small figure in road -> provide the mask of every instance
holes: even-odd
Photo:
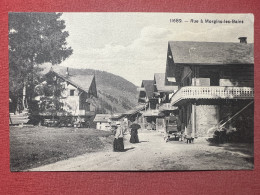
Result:
[[[165,126],[164,131],[164,140],[166,143],[170,140],[170,136],[167,131]]]
[[[130,143],[139,143],[138,133],[138,129],[142,128],[141,127],[139,124],[135,123],[134,123],[130,126],[131,130],[131,134]]]
[[[152,121],[152,130],[156,130],[156,125],[154,121]]]
[[[123,131],[122,126],[121,128],[119,121],[116,125],[112,125],[112,131],[116,132],[115,133],[115,137],[113,145],[113,151],[116,152],[123,152],[124,150],[123,135]]]

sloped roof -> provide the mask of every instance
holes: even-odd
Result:
[[[126,112],[125,115],[131,115],[135,114],[135,113],[140,111],[144,109],[146,109],[144,108],[148,105],[144,104],[146,105],[139,105],[134,108],[133,109]]]
[[[178,87],[176,83],[176,86],[165,85],[165,73],[155,73],[154,76],[156,84],[156,87],[159,92],[161,91],[166,92],[172,92],[174,90],[178,90]]]
[[[160,110],[148,110],[144,112],[143,111],[143,116],[147,116],[145,117],[152,116],[157,116],[161,117],[164,116],[164,113],[159,111]]]
[[[115,119],[113,120],[117,119],[120,119],[126,115],[122,113],[116,113],[111,115],[111,119]]]
[[[58,76],[75,86],[86,92],[89,92],[89,90],[94,79],[94,75],[71,75],[67,76],[66,74],[67,68],[65,67],[57,66],[53,66],[50,71],[51,72],[55,73]]]
[[[153,92],[154,94],[154,80],[143,80],[142,83],[142,85],[145,89],[146,94],[149,99],[153,97],[154,96]]]
[[[93,121],[96,122],[108,122],[108,118],[109,120],[111,118],[111,114],[96,114],[96,115]]]
[[[169,47],[172,53],[174,63],[187,64],[208,64],[206,65],[214,64],[218,65],[219,64],[254,64],[254,44],[251,43],[247,44],[242,43],[220,42],[203,42],[181,41],[169,41]]]

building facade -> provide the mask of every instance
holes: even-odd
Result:
[[[143,125],[144,128],[149,129],[157,130],[162,129],[162,131],[165,127],[165,117],[169,116],[169,115],[174,113],[176,114],[177,107],[171,105],[170,100],[173,94],[177,91],[178,87],[175,82],[168,83],[168,85],[166,85],[165,77],[165,73],[155,73],[154,75],[154,79],[152,80],[144,80],[142,81],[141,88],[139,88],[139,104],[146,104],[147,106],[143,112],[142,111],[142,116],[140,121]]]
[[[168,44],[166,72],[166,80],[175,77],[179,87],[178,91],[171,97],[171,105],[179,107],[179,117],[181,121],[183,131],[192,137],[207,136],[210,128],[220,125],[228,121],[227,125],[232,126],[238,118],[232,117],[242,111],[252,118],[254,115],[253,103],[254,99],[254,56],[253,45],[245,42],[238,43],[210,42],[193,42],[175,41]]]
[[[86,119],[95,116],[95,109],[96,107],[95,102],[95,98],[97,98],[97,92],[95,79],[95,75],[78,75],[80,74],[74,75],[70,74],[68,68],[55,66],[51,68],[49,72],[45,76],[46,80],[42,82],[42,83],[35,87],[36,95],[35,99],[39,105],[44,106],[41,110],[40,115],[46,115],[51,114],[46,111],[49,109],[44,107],[47,105],[42,103],[42,100],[48,98],[52,98],[57,91],[60,90],[58,97],[58,101],[62,104],[62,110],[66,111],[71,116],[79,116]],[[52,89],[50,94],[41,91],[36,89]],[[54,115],[60,115],[59,111]]]
[[[111,130],[110,120],[111,116],[111,114],[96,114],[96,115],[93,122],[96,123],[96,129],[100,130],[109,131]]]

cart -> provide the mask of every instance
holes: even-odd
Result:
[[[165,135],[166,133],[165,138],[166,142],[170,141],[171,139],[172,141],[172,137],[175,141],[178,141],[180,136],[180,133],[177,128],[177,120],[175,116],[168,116],[170,117],[166,117],[165,120],[166,124],[165,129]]]

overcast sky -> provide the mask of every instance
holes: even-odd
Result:
[[[142,80],[147,79],[153,79],[154,73],[165,72],[168,41],[198,41],[221,42],[239,42],[238,37],[243,36],[248,37],[248,42],[253,42],[253,25],[254,19],[253,15],[239,14],[187,14],[165,13],[64,13],[62,17],[65,21],[66,25],[66,29],[70,35],[67,40],[68,44],[74,49],[73,54],[66,60],[61,65],[76,68],[88,68],[107,71],[123,77],[138,86],[140,85]],[[195,19],[226,20],[238,19],[243,20],[243,24],[218,24],[190,23],[190,19]],[[170,18],[174,19],[177,18],[182,19],[183,23],[170,23]]]

